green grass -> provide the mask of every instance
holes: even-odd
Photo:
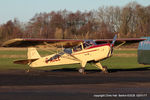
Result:
[[[114,50],[115,55],[116,54],[120,53],[119,54],[123,53],[128,54],[137,54],[137,50]]]
[[[137,59],[137,57],[122,57],[114,56],[110,58],[103,61],[101,61],[101,64],[108,67],[110,69],[128,69],[137,68],[150,67],[150,65],[142,65],[138,64]],[[22,65],[14,64],[13,62],[14,60],[25,59],[27,51],[28,50],[20,50],[22,51],[16,50],[10,50],[12,51],[6,50],[0,50],[0,55],[24,55],[25,57],[21,57],[21,59],[19,56],[15,58],[11,58],[3,57],[0,58],[0,70],[18,69],[27,69],[30,67],[26,65]],[[38,68],[36,69],[45,70],[57,69],[68,68],[78,68],[76,69],[80,68],[80,64],[74,64],[72,65],[53,66],[40,68]],[[114,54],[124,54],[122,53],[127,54],[136,54],[137,52],[137,50],[116,50],[115,49]],[[94,66],[95,65],[88,64],[87,63],[86,69],[88,70],[95,69],[99,69]],[[39,50],[39,53],[42,55],[46,55],[51,54],[50,52],[46,51]]]
[[[15,58],[0,58],[0,70],[7,69],[27,69],[29,67],[26,65],[22,65],[14,64],[13,61],[17,59]]]
[[[27,50],[0,50],[0,55],[26,55],[27,54]],[[51,52],[42,50],[38,50],[39,54],[42,55],[48,55],[53,53]]]
[[[146,65],[148,66],[144,65],[138,64],[137,59],[137,57],[117,57],[113,56],[113,57],[108,59],[104,61],[102,61],[102,64],[107,66],[112,69],[130,69],[135,68],[148,67],[149,66],[150,68],[150,65]]]
[[[18,51],[10,50],[11,51],[5,50],[6,51],[2,50],[0,51],[0,55],[24,55],[28,52],[26,50],[22,51],[16,50]]]

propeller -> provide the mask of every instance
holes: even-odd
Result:
[[[110,46],[111,54],[113,53],[113,47],[117,38],[117,33],[114,37],[112,42]]]
[[[113,39],[112,44],[111,42],[111,46],[112,48],[117,38],[117,34],[116,34]]]
[[[110,52],[112,55],[113,51],[113,47],[117,38],[117,33],[114,37],[112,42],[110,46],[110,50],[107,56],[109,57]]]

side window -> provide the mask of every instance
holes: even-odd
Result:
[[[80,51],[82,50],[82,46],[80,45],[73,48],[74,53],[75,52]]]
[[[92,42],[91,44],[90,41],[88,41],[84,43],[83,46],[85,49],[91,46],[92,46]]]

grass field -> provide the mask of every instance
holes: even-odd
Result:
[[[128,69],[139,68],[150,67],[150,65],[142,65],[138,64],[137,59],[137,50],[135,49],[116,49],[118,50],[114,50],[114,56],[110,58],[103,61],[101,61],[102,65],[106,66],[110,69]],[[0,51],[0,70],[4,70],[17,69],[26,69],[30,68],[26,65],[23,65],[13,64],[13,61],[16,60],[22,59],[26,59],[26,57],[27,49],[23,48],[1,48]],[[73,64],[75,65],[71,65],[55,66],[39,68],[37,69],[44,70],[58,69],[67,68],[78,68],[76,69],[80,68],[80,65],[78,64]],[[46,56],[44,55],[52,54],[50,52],[41,50],[38,50],[41,56]],[[89,70],[93,69],[97,69],[94,65],[88,64],[87,63],[86,69]]]

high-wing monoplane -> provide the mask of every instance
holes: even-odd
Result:
[[[113,39],[108,39],[90,40],[73,40],[63,39],[59,40],[55,39],[15,39],[8,41],[3,44],[3,46],[10,46],[15,45],[26,46],[39,44],[44,43],[53,43],[53,46],[57,46],[61,47],[61,45],[64,49],[57,53],[52,54],[44,57],[41,57],[35,47],[29,47],[28,50],[27,57],[29,57],[25,60],[20,60],[14,61],[14,63],[21,64],[27,64],[31,67],[36,67],[53,66],[57,65],[76,64],[80,64],[81,66],[81,68],[79,70],[80,73],[84,73],[86,64],[89,63],[94,63],[96,67],[97,67],[104,72],[107,73],[107,68],[102,66],[100,62],[101,61],[103,60],[111,57],[113,53],[113,48],[116,41],[116,39],[117,39],[117,43],[121,41],[124,45],[125,42],[129,42],[132,43],[141,41],[146,39],[118,39],[117,38],[117,35],[115,35]]]

